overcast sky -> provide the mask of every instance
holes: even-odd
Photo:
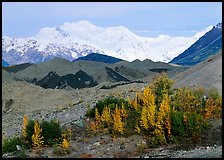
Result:
[[[220,22],[222,22],[222,2],[2,2],[2,32],[3,36],[9,36],[14,38],[34,36],[41,28],[59,26],[66,22],[76,22],[82,20],[86,20],[98,26],[105,27],[123,26],[129,29],[135,33],[142,36],[153,37],[163,34],[174,36],[192,36],[197,32],[211,25],[215,25]]]

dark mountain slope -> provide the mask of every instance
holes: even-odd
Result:
[[[129,80],[123,76],[121,75],[117,72],[110,68],[106,67],[105,68],[108,75],[108,78],[115,82],[124,81],[131,81]]]
[[[54,72],[49,72],[44,78],[40,80],[35,82],[36,79],[33,79],[32,82],[39,86],[40,86],[46,89],[48,88],[52,88],[52,89],[56,88],[59,89],[63,89],[67,87],[70,87],[75,89],[78,88],[78,89],[83,88],[96,86],[97,84],[93,79],[93,78],[84,72],[80,70],[74,75],[75,74],[69,74],[62,76],[60,76]]]
[[[6,67],[9,66],[9,62],[8,64],[6,61],[2,59],[2,67]]]
[[[191,66],[194,65],[203,61],[209,57],[221,51],[222,49],[222,23],[220,23],[215,26],[208,32],[198,40],[190,47],[182,53],[169,62],[170,63],[172,63],[182,65],[187,65]]]
[[[22,64],[16,65],[5,67],[3,67],[3,69],[10,73],[13,73],[11,72],[15,73],[19,71],[23,70],[33,64],[29,63],[24,63]]]
[[[92,61],[98,62],[102,62],[111,64],[116,63],[124,60],[120,59],[114,57],[101,54],[96,53],[92,53],[88,55],[83,57],[79,57],[79,58],[73,61],[73,62],[81,60]]]

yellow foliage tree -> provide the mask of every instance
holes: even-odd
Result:
[[[147,130],[148,130],[148,125],[147,112],[147,108],[149,107],[143,106],[141,114],[141,119],[140,123],[143,128]]]
[[[135,110],[136,110],[138,106],[137,99],[137,95],[136,98],[135,97],[132,103],[133,106]]]
[[[34,126],[34,132],[32,136],[33,146],[34,148],[38,149],[42,147],[43,145],[43,141],[44,143],[43,139],[45,138],[41,135],[42,130],[39,124],[38,120],[36,120]]]
[[[71,129],[72,128],[67,128],[66,131],[67,136],[69,141],[71,141],[73,133]]]
[[[215,106],[214,101],[213,99],[209,97],[206,101],[205,112],[205,113],[204,117],[207,118],[207,119],[212,117],[214,115],[212,113],[215,107],[213,106]]]
[[[110,127],[110,124],[112,121],[110,108],[107,106],[105,107],[104,107],[101,117],[101,121],[104,122],[106,122],[107,126]]]
[[[167,93],[163,95],[164,98],[160,104],[159,111],[157,116],[157,120],[155,124],[155,129],[154,134],[157,138],[160,143],[161,144],[165,144],[166,142],[165,135],[163,127],[164,124],[166,128],[168,133],[168,136],[171,137],[171,130],[170,115],[170,111],[169,98]]]
[[[138,109],[139,105],[138,105],[140,97],[141,97],[139,93],[137,92],[134,99],[131,104],[132,104],[133,107],[136,111]]]
[[[95,108],[95,117],[96,125],[96,129],[100,129],[101,127],[101,116],[100,116],[97,108]]]
[[[23,122],[22,131],[22,137],[24,140],[27,136],[26,132],[26,128],[28,124],[28,118],[26,114],[24,114]]]
[[[122,107],[120,111],[121,111],[121,115],[124,119],[124,121],[127,117],[127,112],[124,106],[124,103],[122,101]]]
[[[143,92],[142,101],[143,101],[143,105],[141,115],[141,122],[140,120],[141,126],[143,126],[146,130],[151,129],[154,127],[155,123],[155,113],[156,109],[155,102],[155,98],[154,94],[153,94],[151,89],[148,87],[146,87]]]
[[[61,145],[62,149],[63,149],[63,153],[62,154],[64,155],[68,153],[68,148],[70,147],[70,143],[68,139],[67,141],[66,134],[62,134],[62,138],[63,138]]]
[[[139,126],[137,124],[135,127],[135,131],[139,134],[140,134],[141,130]]]
[[[148,86],[144,89],[142,97],[144,107],[145,106],[151,106],[155,104],[155,97],[152,92],[152,90],[148,87],[150,86]]]
[[[70,145],[70,142],[65,138],[64,137],[61,145],[63,149],[68,149]]]
[[[170,102],[168,94],[164,94],[163,98],[164,96],[164,98],[161,103],[160,107],[162,115],[164,117],[164,121],[165,129],[166,127],[168,133],[168,137],[171,137],[171,126],[170,111]]]
[[[190,112],[194,112],[199,109],[202,107],[200,107],[201,103],[195,95],[194,96],[193,90],[188,87],[183,87],[185,88],[178,88],[174,94],[173,98],[173,102],[175,102],[175,108],[176,110],[180,110],[184,112],[186,111]]]
[[[124,134],[124,123],[122,122],[122,118],[120,112],[119,108],[118,110],[118,106],[116,103],[116,107],[114,113],[112,114],[113,120],[113,129],[116,133],[117,132],[121,134]]]

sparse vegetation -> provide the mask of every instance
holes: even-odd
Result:
[[[169,143],[178,142],[178,140],[183,140],[194,143],[201,139],[201,133],[209,127],[207,119],[216,117],[220,118],[222,109],[222,98],[213,90],[205,101],[204,96],[206,92],[204,88],[200,86],[196,88],[191,88],[187,87],[171,90],[173,81],[168,78],[166,74],[163,73],[154,79],[155,81],[147,86],[142,93],[136,92],[136,97],[132,100],[128,99],[127,101],[123,99],[109,98],[98,102],[94,108],[86,113],[85,115],[96,119],[91,122],[91,128],[95,130],[101,130],[108,127],[111,132],[114,136],[120,135],[127,136],[134,134],[141,134],[148,137],[148,145],[151,147],[157,147]],[[93,115],[93,110],[95,110],[95,115]]]
[[[2,148],[3,152],[2,151],[3,155],[5,153],[12,152],[17,150],[16,146],[18,145],[22,150],[21,151],[20,157],[25,157],[25,150],[23,149],[31,148],[38,149],[37,151],[42,148],[48,146],[54,146],[55,148],[55,152],[56,152],[58,156],[60,151],[60,155],[65,155],[70,153],[69,147],[70,147],[71,136],[73,135],[72,131],[68,128],[64,130],[63,131],[58,120],[52,120],[49,122],[42,119],[41,123],[40,124],[38,120],[34,120],[30,119],[30,121],[25,113],[24,115],[22,128],[22,132],[21,136],[14,137],[10,138],[5,138],[2,140],[3,144]],[[61,149],[58,149],[58,145],[59,147]]]
[[[136,91],[133,99],[130,98],[131,96],[126,99],[113,97],[109,97],[97,102],[95,106],[87,111],[86,116],[90,118],[87,124],[89,124],[88,132],[92,133],[93,137],[102,132],[102,136],[109,133],[115,139],[122,136],[127,137],[136,134],[144,137],[144,143],[143,147],[139,147],[139,150],[150,147],[150,148],[172,143],[186,142],[196,143],[201,139],[203,131],[209,128],[208,121],[212,118],[222,118],[222,98],[214,89],[209,91],[200,86],[195,88],[185,87],[171,90],[172,84],[173,82],[164,74],[163,74],[156,78],[154,82],[145,87],[142,92]],[[25,149],[30,148],[42,148],[50,146],[53,147],[53,155],[58,156],[62,156],[70,153],[71,142],[73,133],[71,129],[62,129],[58,120],[45,121],[43,118],[41,121],[29,119],[25,113],[23,120],[21,136],[3,139],[2,154],[6,153],[16,151],[16,144],[22,147],[20,157],[26,157]],[[81,139],[75,139],[79,142],[84,139],[84,135]],[[82,157],[86,157],[84,153]]]
[[[93,109],[89,109],[86,113],[87,118],[88,117],[90,117],[94,118],[95,116],[95,109],[96,107],[100,115],[102,115],[102,113],[105,107],[107,106],[109,107],[111,111],[115,110],[117,104],[119,109],[120,108],[122,107],[122,102],[125,106],[125,108],[128,104],[128,102],[124,99],[120,98],[108,97],[103,100],[98,101],[96,105]]]
[[[13,152],[17,150],[16,145],[23,146],[25,145],[24,141],[22,140],[23,139],[17,136],[12,136],[14,137],[8,138],[3,139],[2,152],[2,154],[10,152]]]
[[[51,146],[56,143],[60,143],[61,141],[61,139],[62,129],[61,129],[59,121],[55,120],[51,120],[50,122],[42,120],[41,124],[42,130],[43,128],[42,134],[44,138],[44,145],[48,146],[49,145]]]

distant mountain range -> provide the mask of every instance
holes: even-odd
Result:
[[[182,53],[176,57],[172,60],[169,62],[172,63],[182,65],[187,65],[191,66],[197,64],[211,56],[221,51],[222,49],[222,23],[220,23],[215,26],[208,32],[198,40],[195,43]]]
[[[191,37],[172,37],[165,35],[161,35],[155,38],[146,37],[142,37],[135,34],[128,29],[122,26],[103,28],[95,25],[87,21],[82,21],[74,23],[64,23],[63,25],[50,28],[43,28],[34,36],[26,38],[13,38],[6,36],[2,37],[2,59],[11,65],[25,63],[36,63],[45,62],[56,57],[63,58],[72,61],[80,57],[86,56],[91,53],[98,53],[114,57],[128,61],[132,61],[136,59],[142,60],[146,59],[150,59],[154,61],[168,62],[191,46],[194,43],[202,36],[210,30],[211,30],[212,26],[209,27],[200,31]]]
[[[113,57],[101,54],[96,53],[92,53],[88,55],[83,57],[80,57],[73,61],[73,62],[76,61],[82,60],[91,61],[100,62],[109,63],[114,64],[112,63],[116,63],[124,60]]]

